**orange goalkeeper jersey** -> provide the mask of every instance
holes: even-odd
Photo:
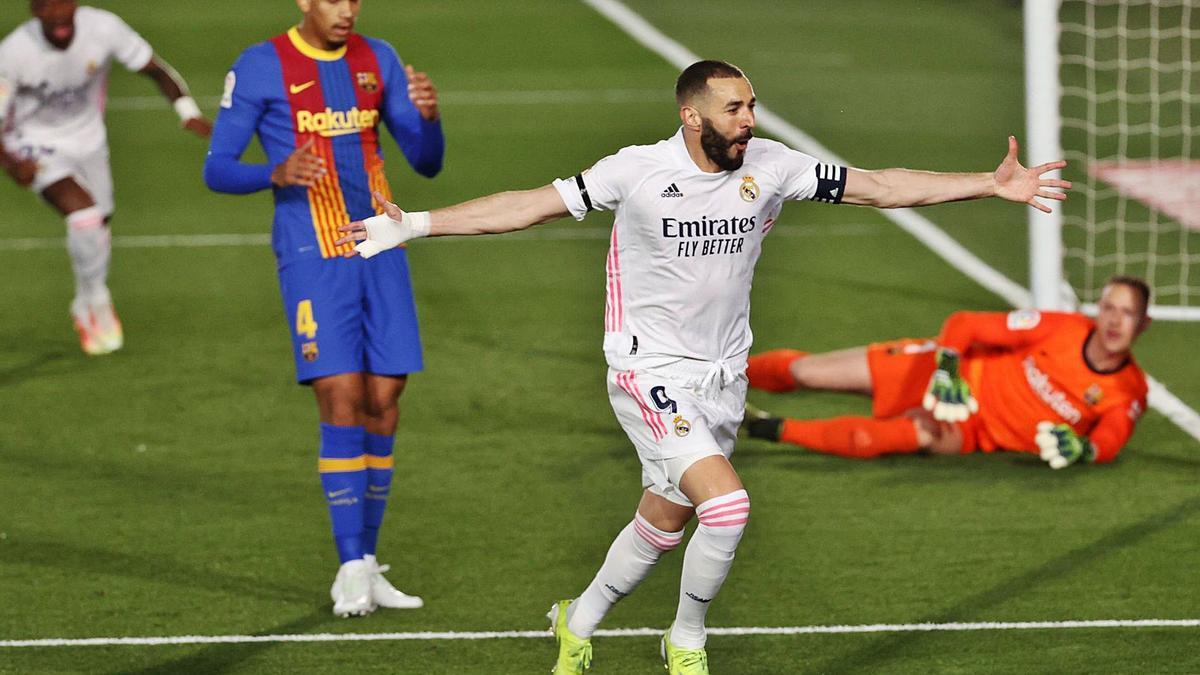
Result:
[[[1077,314],[1021,310],[1007,313],[959,312],[948,317],[938,342],[963,353],[963,374],[979,404],[980,450],[1003,449],[1038,452],[1034,439],[1038,422],[1068,423],[1077,433],[1088,436],[1096,448],[1096,462],[1111,462],[1127,441],[1146,405],[1147,386],[1145,376],[1132,357],[1113,371],[1096,371],[1084,357],[1084,346],[1095,327],[1093,320]]]

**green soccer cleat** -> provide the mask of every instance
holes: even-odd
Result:
[[[592,648],[590,640],[577,637],[569,629],[567,625],[567,609],[573,600],[562,600],[554,604],[546,615],[551,623],[550,629],[559,646],[559,653],[557,661],[551,672],[561,675],[580,675],[589,669],[592,661]]]
[[[664,667],[670,675],[708,675],[709,671],[706,652],[704,648],[690,649],[676,648],[670,643],[671,628],[668,628],[661,639],[660,652],[664,662]]]

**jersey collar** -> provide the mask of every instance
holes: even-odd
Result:
[[[325,50],[314,47],[307,43],[300,35],[297,27],[293,27],[288,30],[287,35],[293,46],[303,55],[316,60],[323,61],[335,61],[341,59],[345,54],[347,50],[346,44],[334,50]]]
[[[679,168],[686,170],[693,173],[716,176],[721,174],[710,174],[700,169],[692,158],[688,152],[684,138],[684,131],[681,125],[676,133],[668,141],[672,149],[673,154]]]

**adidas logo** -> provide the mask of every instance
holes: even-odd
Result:
[[[606,588],[611,592],[619,599],[626,597],[629,593],[620,590],[610,584],[605,584],[605,588]]]
[[[683,194],[676,185],[677,184],[672,183],[669,187],[662,192],[660,196],[664,198],[680,198],[684,196]]]

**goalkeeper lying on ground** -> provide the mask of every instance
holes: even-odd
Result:
[[[936,340],[905,339],[817,355],[791,350],[776,350],[750,357],[747,371],[751,387],[776,392],[808,389],[852,392],[872,396],[872,416],[809,420],[775,418],[749,410],[743,425],[752,437],[792,443],[818,452],[856,458],[924,451],[947,455],[1008,450],[1036,453],[1056,470],[1078,461],[1111,462],[1128,439],[1146,404],[1147,385],[1130,351],[1135,340],[1148,326],[1149,288],[1141,279],[1122,276],[1109,279],[1101,294],[1098,317],[1027,310],[1008,312],[957,312],[948,318]]]

